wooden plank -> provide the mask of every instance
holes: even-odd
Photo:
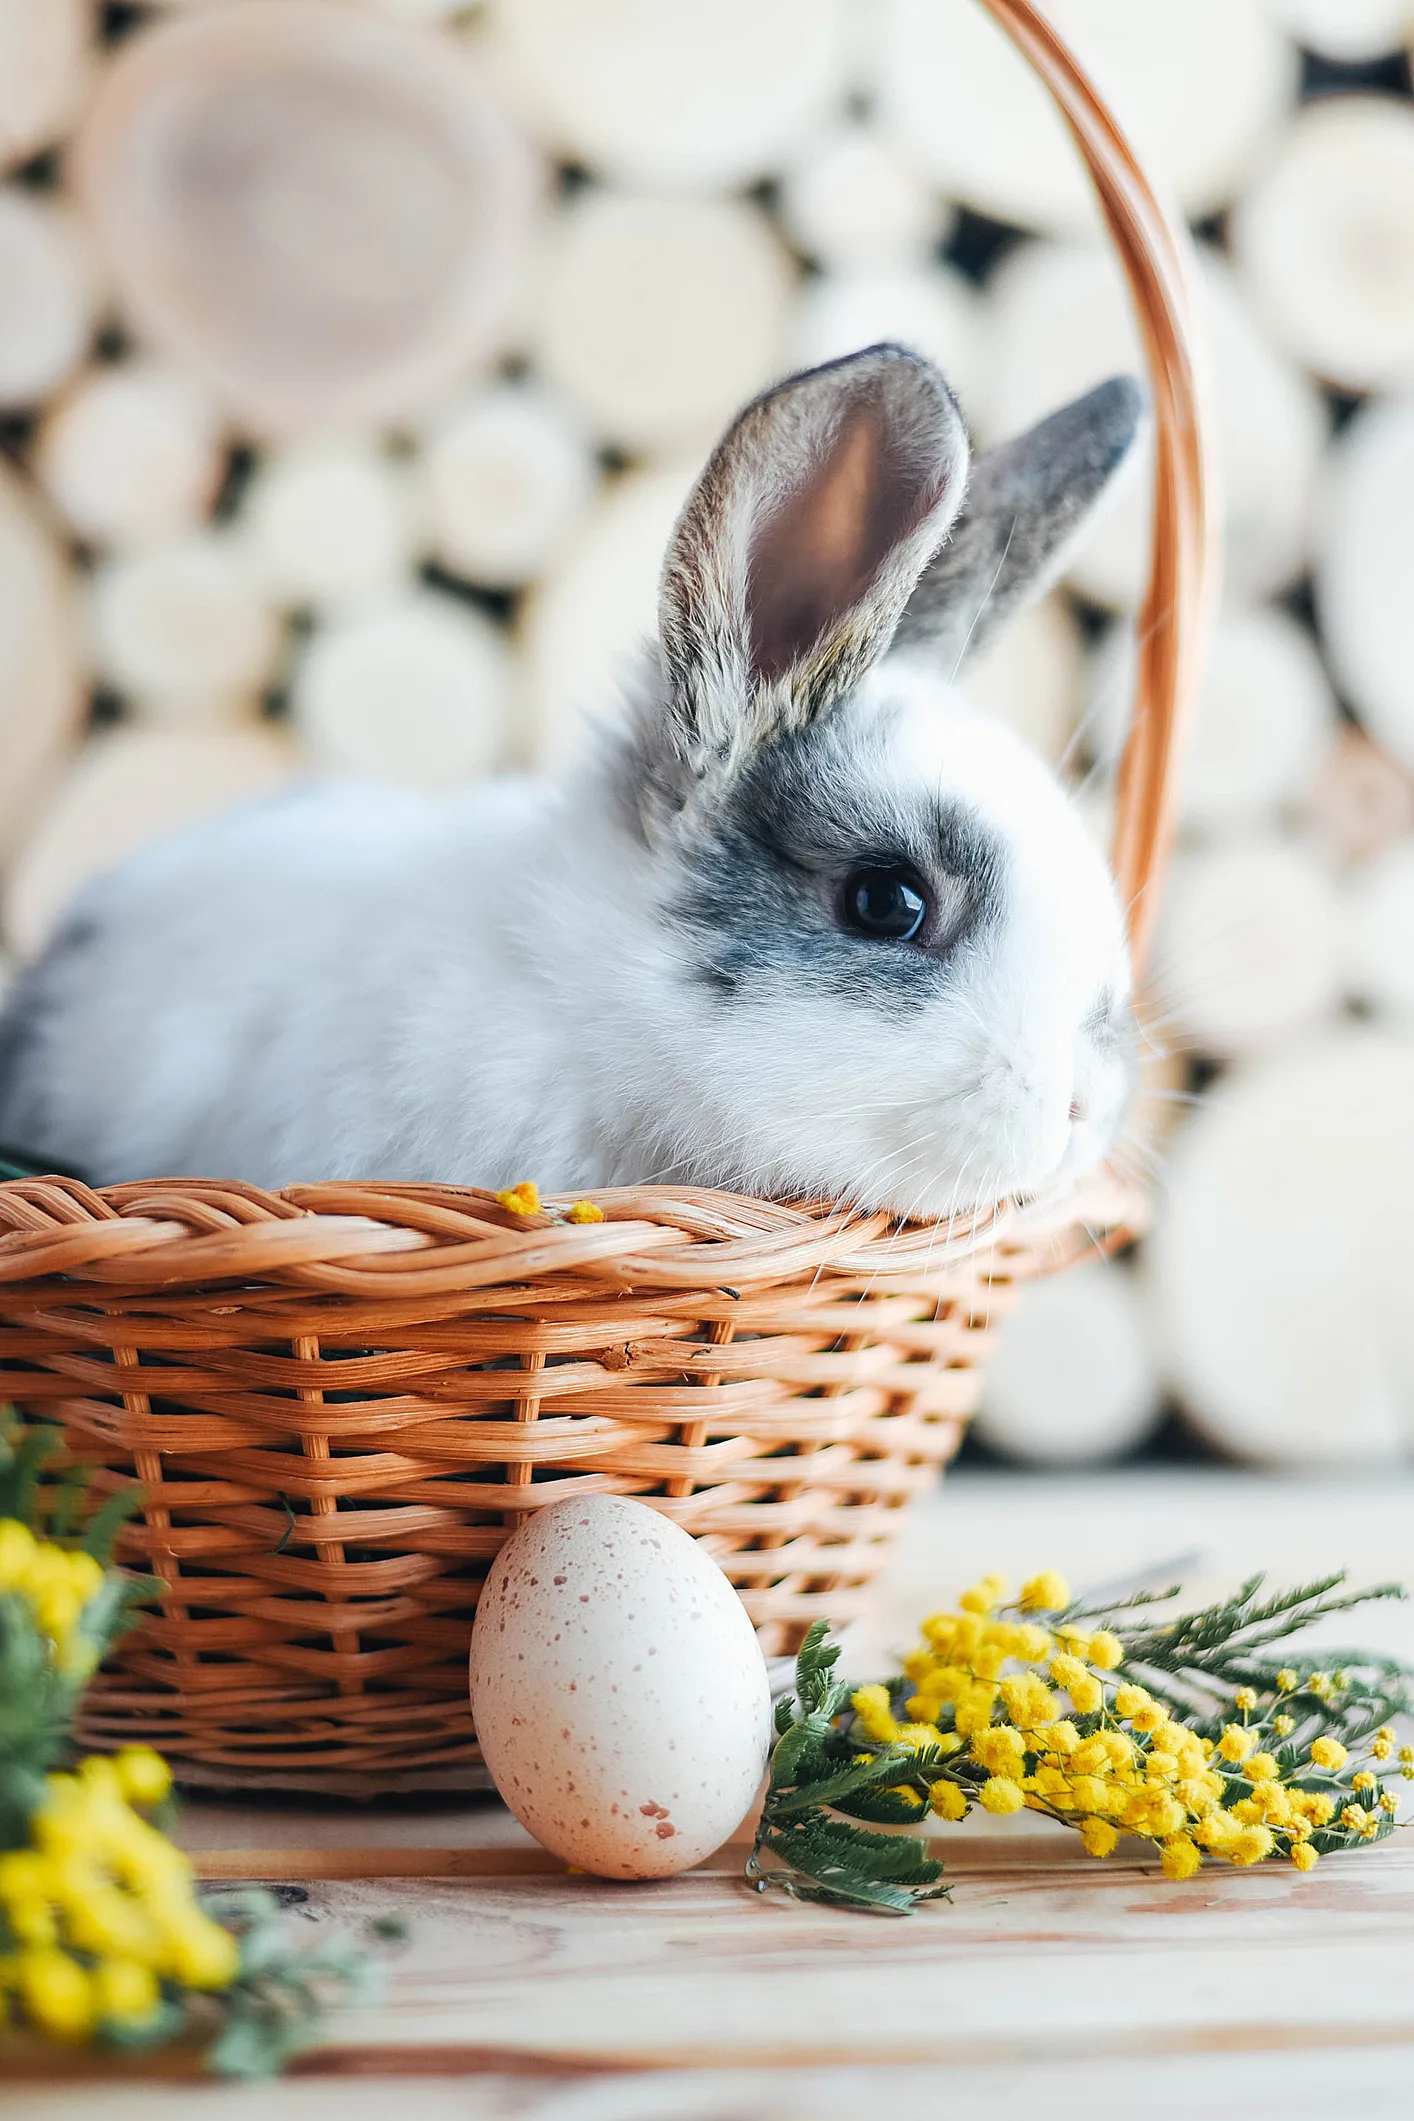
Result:
[[[1000,1867],[993,1848],[958,1862],[954,1899],[900,1923],[869,1920],[749,1894],[731,1871],[706,1870],[641,1887],[536,1876],[313,1885],[301,1911],[311,1922],[350,1925],[377,1913],[403,1913],[414,1929],[382,2005],[334,2015],[312,2071],[359,2074],[408,2070],[418,2059],[434,2074],[521,2069],[861,2066],[885,2053],[897,2064],[982,2063],[1004,2054],[1054,2057],[1401,2046],[1414,2043],[1414,2004],[1405,1963],[1414,1901],[1414,1852],[1393,1846],[1373,1855],[1329,1860],[1308,1879],[1288,1869],[1208,1870],[1186,1887],[1162,1882],[1152,1863],[1026,1862]]]
[[[1019,2072],[1072,2073],[1096,2092],[1098,2069],[1156,2113],[1155,2081],[1202,2083],[1205,2057],[1229,2072],[1246,2062],[1271,2096],[1315,2082],[1393,2093],[1414,2066],[1414,2006],[1406,1976],[1414,1903],[1414,1852],[1400,1846],[1324,1863],[1309,1879],[1285,1869],[1211,1870],[1185,1887],[1160,1882],[1151,1861],[1125,1857],[1101,1866],[1037,1842],[1012,1852],[994,1835],[954,1852],[955,1898],[902,1923],[877,1922],[750,1895],[739,1882],[736,1848],[686,1878],[639,1887],[525,1874],[312,1885],[296,1919],[352,1931],[373,1913],[405,1915],[413,1937],[393,1963],[387,2001],[332,2016],[325,2046],[296,2066],[305,2077],[337,2080],[344,2089],[406,2081],[421,2121],[445,2111],[467,2121],[540,2111],[565,2121],[670,2121],[699,2115],[758,2121],[758,2108],[699,2102],[722,2072],[772,2073],[772,2103],[824,2071],[878,2085],[881,2062],[904,2079],[946,2065],[953,2094],[966,2076],[982,2091]],[[634,2082],[662,2070],[705,2072],[691,2100],[675,2076],[652,2107],[628,2100]],[[426,2105],[416,2085],[457,2079],[463,2103]],[[30,2077],[93,2073],[81,2058],[45,2058]],[[278,2113],[328,2113],[328,2105],[289,2105],[293,2086],[282,2088]],[[803,2100],[795,2106],[817,2121],[850,2108]],[[1362,2119],[1408,2110],[1392,2104],[1361,2107]],[[599,2085],[620,2103],[579,2105]],[[340,2106],[341,2121],[390,2108]],[[225,2121],[243,2109],[222,2091]],[[124,2121],[105,2093],[104,2121]],[[520,1851],[483,1852],[503,1864]],[[47,2121],[68,2117],[38,2104]]]
[[[494,1876],[568,1876],[566,1862],[539,1848],[391,1847],[251,1848],[202,1850],[193,1857],[195,1873],[201,1881],[290,1882],[311,1880],[325,1882],[382,1879],[452,1879]]]
[[[290,1845],[196,1848],[192,1857],[195,1876],[203,1882],[267,1883],[476,1878],[546,1876],[569,1880],[584,1874],[528,1839],[524,1846],[490,1836],[483,1842],[430,1846],[327,1843],[309,1847]],[[952,1871],[1005,1873],[1032,1868],[1089,1870],[1092,1866],[1068,1832],[1047,1821],[1020,1820],[1009,1837],[989,1832],[982,1814],[982,1833],[947,1828],[947,1857]],[[731,1882],[741,1878],[752,1835],[744,1830],[692,1869]],[[1130,1860],[1153,1867],[1144,1843],[1130,1844]],[[1115,1868],[1126,1861],[1120,1853]]]
[[[1289,2055],[1224,2053],[1165,2057],[1155,2067],[1135,2058],[1088,2057],[1082,2070],[1062,2071],[1045,2059],[1016,2059],[950,2068],[944,2080],[933,2067],[894,2065],[881,2057],[866,2068],[649,2072],[635,2074],[438,2076],[424,2073],[362,2078],[295,2076],[278,2085],[225,2085],[196,2097],[193,2085],[106,2084],[100,2110],[90,2087],[35,2088],[7,2095],[5,2121],[117,2121],[190,2121],[208,2110],[222,2121],[384,2121],[403,2112],[421,2121],[859,2121],[860,2115],[890,2113],[931,2121],[974,2112],[1007,2121],[1032,2114],[1048,2121],[1095,2121],[1096,2115],[1142,2114],[1145,2121],[1227,2121],[1236,2116],[1280,2114],[1282,2121],[1408,2121],[1411,2049],[1344,2049],[1323,2053],[1308,2049]]]

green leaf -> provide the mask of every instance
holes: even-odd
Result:
[[[1165,1604],[1182,1594],[1181,1583],[1173,1583],[1161,1589],[1140,1588],[1121,1600],[1090,1603],[1075,1600],[1059,1617],[1057,1625],[1068,1627],[1080,1622],[1106,1618],[1142,1607]]]
[[[1125,1626],[1119,1618],[1124,1606],[1086,1616],[1104,1619],[1124,1644],[1123,1675],[1143,1683],[1203,1735],[1213,1735],[1238,1686],[1251,1686],[1260,1693],[1276,1691],[1277,1658],[1260,1653],[1289,1643],[1292,1637],[1330,1614],[1405,1595],[1400,1586],[1386,1583],[1355,1591],[1344,1591],[1345,1572],[1335,1572],[1308,1583],[1261,1597],[1265,1579],[1260,1573],[1249,1578],[1231,1598],[1157,1625]],[[1396,1660],[1372,1658],[1368,1652],[1343,1653],[1323,1648],[1320,1654],[1326,1668],[1343,1659],[1363,1672],[1344,1702],[1325,1703],[1304,1695],[1292,1710],[1312,1716],[1323,1730],[1364,1732],[1399,1711],[1408,1698],[1409,1667]],[[1289,1650],[1280,1663],[1291,1662]]]
[[[776,1887],[794,1898],[897,1915],[909,1912],[919,1899],[936,1896],[943,1868],[917,1836],[875,1834],[836,1815],[829,1807],[872,1804],[878,1818],[903,1823],[919,1820],[918,1807],[886,1794],[883,1785],[915,1777],[943,1757],[931,1748],[926,1758],[903,1747],[869,1747],[867,1759],[859,1759],[861,1744],[836,1722],[849,1716],[852,1688],[833,1678],[840,1648],[829,1640],[826,1623],[816,1622],[808,1631],[797,1658],[797,1696],[777,1704],[777,1738],[761,1820],[746,1868],[748,1879],[760,1889]]]
[[[779,1739],[773,1750],[770,1763],[770,1782],[772,1789],[795,1787],[803,1769],[809,1779],[830,1726],[811,1718],[807,1718],[791,1726]]]
[[[840,1655],[839,1646],[829,1641],[829,1621],[821,1618],[811,1624],[797,1654],[796,1683],[801,1705],[807,1714],[819,1712],[831,1685],[833,1669]]]
[[[872,1877],[867,1870],[853,1872],[829,1859],[823,1852],[796,1845],[778,1847],[773,1840],[765,1845],[782,1862],[782,1873],[764,1872],[768,1883],[779,1883],[795,1897],[815,1900],[826,1904],[849,1905],[895,1914],[907,1914],[921,1897],[934,1897],[923,1881],[917,1886],[907,1882]]]
[[[72,1464],[60,1477],[53,1491],[49,1509],[48,1536],[55,1541],[69,1540],[74,1534],[80,1512],[89,1487],[89,1477],[83,1469]]]
[[[901,1916],[911,1913],[919,1897],[939,1897],[938,1895],[920,1896],[904,1889],[882,1884],[855,1887],[806,1884],[794,1878],[782,1882],[783,1889],[795,1900],[863,1912],[874,1912]]]
[[[877,1824],[920,1827],[927,1813],[927,1807],[910,1785],[894,1782],[887,1786],[850,1795],[832,1800],[834,1807],[850,1818]]]
[[[920,1840],[914,1837],[878,1833],[820,1814],[776,1830],[775,1839],[811,1853],[814,1859],[838,1867],[855,1876],[867,1872],[897,1882],[928,1881],[941,1875],[942,1865],[924,1854]]]
[[[137,1514],[143,1501],[141,1488],[132,1487],[111,1492],[88,1520],[82,1542],[83,1548],[105,1567],[111,1566],[117,1533],[123,1524]]]
[[[251,2080],[277,2075],[310,2036],[307,2027],[283,2025],[266,2017],[251,2014],[232,2017],[207,2052],[207,2067],[218,2076]]]
[[[934,1884],[942,1875],[942,1864],[922,1853],[922,1843],[913,1836],[882,1835],[820,1814],[808,1815],[791,1826],[769,1831],[762,1845],[790,1866],[820,1883],[864,1893],[883,1885],[917,1890]]]
[[[204,1894],[203,1910],[239,1935],[241,1950],[238,1978],[214,2000],[224,2016],[223,2028],[208,2054],[209,2065],[217,2074],[257,2078],[275,2073],[317,2035],[327,2003],[336,1992],[349,2004],[376,1996],[382,1980],[382,1965],[347,1939],[322,1940],[302,1950],[293,1947],[276,1898],[261,1888]],[[387,1924],[388,1934],[406,1935],[401,1923]]]
[[[0,1516],[16,1519],[36,1530],[36,1504],[43,1468],[62,1442],[61,1432],[50,1424],[17,1429],[12,1426],[0,1440]],[[13,1407],[3,1411],[13,1421]]]
[[[882,1752],[866,1761],[851,1764],[820,1778],[798,1783],[792,1793],[772,1797],[772,1813],[774,1818],[784,1818],[807,1808],[833,1804],[842,1796],[891,1781],[898,1782],[912,1765],[912,1756],[903,1748]]]

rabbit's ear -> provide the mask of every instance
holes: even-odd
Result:
[[[1138,436],[1148,401],[1138,382],[1117,376],[1051,415],[1023,435],[981,453],[974,461],[964,508],[949,539],[922,576],[896,632],[895,645],[901,649],[929,648],[952,671],[1009,615],[1053,583]]]
[[[660,634],[673,748],[695,776],[740,759],[760,744],[823,715],[887,649],[903,609],[958,510],[966,478],[968,447],[962,419],[943,379],[928,363],[900,348],[881,345],[789,379],[750,403],[718,445],[676,528],[667,557],[660,598]]]

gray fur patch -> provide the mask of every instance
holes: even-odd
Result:
[[[1004,912],[1006,856],[994,836],[967,806],[909,794],[901,800],[869,793],[878,731],[859,731],[845,717],[785,737],[761,753],[727,790],[711,825],[684,843],[684,882],[666,915],[693,943],[693,977],[726,998],[776,997],[784,990],[825,992],[875,1008],[912,1009],[933,1005],[951,982],[956,962]],[[841,906],[845,880],[858,868],[906,867],[922,879],[935,912],[928,942],[887,941],[860,936],[842,925]]]

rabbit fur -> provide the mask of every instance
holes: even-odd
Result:
[[[530,1176],[553,1192],[657,1180],[845,1201],[928,1217],[1050,1187],[1105,1155],[1131,1094],[1133,1045],[1123,920],[1106,867],[1057,781],[1002,724],[969,708],[953,682],[966,654],[1015,608],[1050,583],[1132,445],[1144,411],[1139,387],[1119,377],[972,464],[964,422],[941,375],[910,351],[882,345],[784,381],[746,407],[714,452],[672,536],[662,579],[659,632],[587,756],[555,776],[509,777],[441,798],[355,784],[306,786],[152,846],[84,890],[57,940],[20,979],[0,1023],[0,1136],[104,1183],[152,1174],[232,1177],[272,1186],[319,1177],[510,1184]],[[919,904],[923,923],[911,939],[877,932],[879,908],[896,927]]]

